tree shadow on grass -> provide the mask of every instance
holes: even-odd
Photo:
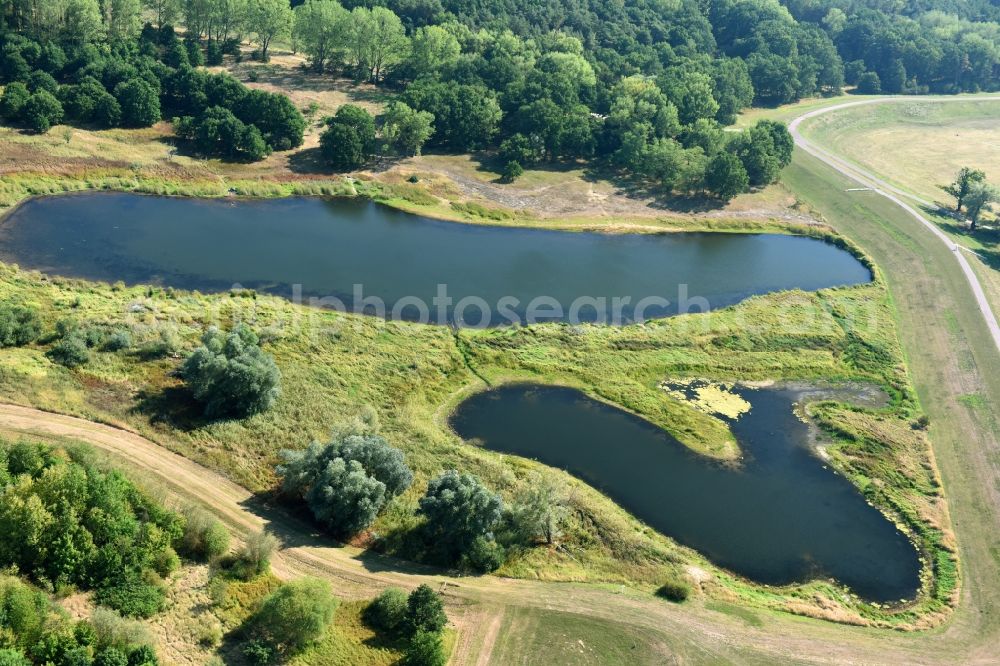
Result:
[[[278,492],[264,491],[253,495],[241,503],[241,507],[263,520],[265,524],[264,529],[278,538],[283,548],[319,548],[342,549],[348,548],[347,544],[326,533],[313,520],[304,506],[285,500]],[[388,572],[416,575],[458,575],[455,571],[432,565],[420,563],[381,553],[369,548],[357,552],[353,557],[369,573]],[[409,537],[414,540],[418,535],[414,534]]]
[[[646,201],[650,208],[672,212],[685,213],[704,213],[723,209],[726,204],[721,200],[703,195],[680,195],[664,188],[658,184],[603,165],[591,165],[585,171],[585,176],[588,182],[606,181],[612,184],[616,189],[615,193],[620,196]]]
[[[289,156],[287,164],[290,170],[297,174],[332,175],[339,175],[324,162],[321,152],[319,148],[308,148],[297,151]]]
[[[505,184],[501,175],[506,165],[498,153],[490,153],[478,153],[471,156],[476,165],[477,172],[495,176],[489,182],[496,184]],[[542,162],[537,164],[533,164],[525,168],[530,170],[551,173],[567,173],[585,169],[586,163],[574,160],[560,160],[558,161]],[[431,154],[454,155],[457,153],[440,152]]]
[[[616,195],[644,202],[651,208],[667,211],[683,213],[692,213],[716,211],[725,207],[726,203],[714,198],[701,195],[678,195],[666,190],[655,183],[637,178],[600,164],[587,162],[580,160],[560,160],[531,165],[529,169],[533,171],[567,174],[574,171],[580,171],[582,180],[588,183],[607,182],[614,186]],[[487,182],[494,184],[504,184],[501,174],[506,165],[497,153],[477,153],[470,156],[478,172],[495,176]],[[458,154],[441,151],[424,153],[430,155],[454,155]]]
[[[131,413],[144,416],[151,425],[163,424],[182,432],[191,432],[210,425],[214,421],[204,416],[204,407],[194,399],[189,390],[182,386],[169,386],[162,389],[144,390],[140,391],[137,401],[131,409]]]
[[[968,220],[962,215],[955,212],[951,207],[936,201],[934,205],[921,205],[920,210],[930,219],[945,231],[973,239],[985,248],[975,252],[989,267],[1000,270],[1000,219],[982,221],[974,230]]]

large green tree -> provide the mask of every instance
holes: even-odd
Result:
[[[963,167],[959,172],[953,182],[943,187],[944,191],[952,196],[956,199],[955,213],[960,213],[965,205],[971,191],[975,184],[985,182],[986,176],[984,171],[968,167]]]
[[[371,83],[379,83],[390,69],[404,61],[409,49],[409,43],[403,24],[397,15],[387,8],[377,6],[370,9],[363,7],[356,7],[351,13],[349,42],[354,64]]]
[[[278,469],[284,493],[304,501],[317,521],[337,536],[345,537],[350,536],[368,527],[389,500],[405,491],[412,481],[412,473],[407,466],[402,453],[379,436],[354,434],[334,439],[325,445],[313,443],[303,451],[282,451],[284,462]]]
[[[457,562],[478,538],[490,537],[502,518],[504,507],[502,499],[488,489],[474,476],[450,470],[430,481],[426,492],[419,502],[419,512],[426,520],[425,526],[428,542],[446,561]]]
[[[202,338],[203,344],[182,365],[181,374],[196,400],[203,404],[205,413],[208,417],[223,417],[227,416],[244,417],[265,411],[271,407],[279,395],[281,374],[272,357],[261,349],[256,334],[244,325],[239,325],[228,335],[215,328],[209,329]]]
[[[502,113],[496,94],[483,86],[463,84],[452,81],[440,82],[422,81],[408,87],[404,97],[408,105],[418,110],[430,112],[435,117],[435,132],[431,140],[435,144],[459,151],[467,151],[485,147],[491,144],[499,129]]]
[[[254,34],[256,42],[260,47],[261,60],[267,62],[269,58],[269,48],[275,39],[291,34],[294,20],[294,15],[288,0],[249,0],[246,25],[249,31]]]
[[[965,200],[971,229],[975,230],[980,221],[982,214],[990,207],[992,203],[1000,202],[1000,189],[993,185],[985,182],[976,182],[971,185]]]
[[[295,37],[304,52],[309,56],[312,67],[322,73],[330,62],[342,58],[349,42],[351,26],[351,14],[335,0],[307,0],[295,9]]]
[[[401,101],[394,101],[386,110],[382,132],[386,142],[396,153],[406,156],[419,155],[423,146],[434,133],[434,115],[426,111],[417,111]]]

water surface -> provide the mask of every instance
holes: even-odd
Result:
[[[919,561],[915,547],[884,515],[868,504],[854,486],[823,463],[810,449],[808,427],[792,413],[799,393],[790,389],[736,389],[753,407],[731,426],[746,457],[737,469],[693,453],[665,431],[638,417],[595,400],[573,389],[517,385],[479,393],[462,403],[451,418],[452,427],[464,439],[478,439],[491,450],[532,458],[571,473],[598,488],[650,526],[705,555],[715,563],[758,582],[777,585],[833,577],[864,598],[880,602],[913,598],[919,586]]]
[[[292,198],[269,200],[214,200],[160,197],[119,193],[98,193],[40,198],[26,202],[0,224],[0,260],[64,276],[132,284],[153,284],[206,291],[225,291],[237,285],[292,298],[298,284],[302,298],[325,297],[324,305],[377,314],[398,318],[465,325],[523,323],[530,309],[539,321],[571,321],[571,306],[578,297],[607,300],[578,302],[575,320],[625,323],[644,313],[647,318],[728,306],[754,295],[789,289],[811,290],[870,281],[870,271],[848,252],[820,240],[782,235],[697,233],[615,235],[473,225],[431,220],[359,199]],[[651,303],[640,313],[633,307],[650,296],[669,300],[669,304]],[[612,298],[629,299],[616,320]],[[363,301],[373,296],[386,303],[383,311]],[[680,301],[684,293],[692,300],[686,309]],[[437,301],[442,284],[447,291]]]

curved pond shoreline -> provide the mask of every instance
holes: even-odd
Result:
[[[477,441],[489,450],[526,457],[563,469],[607,494],[612,500],[658,531],[696,550],[716,564],[758,583],[781,586],[821,578],[833,578],[869,602],[890,603],[912,600],[920,592],[922,560],[913,541],[877,508],[871,506],[849,480],[830,468],[815,448],[814,428],[799,417],[794,408],[817,391],[813,385],[795,383],[762,388],[734,387],[734,392],[751,403],[751,411],[730,423],[745,455],[737,467],[696,454],[661,429],[639,416],[572,388],[518,382],[467,396],[447,417],[448,424],[463,439]],[[822,398],[831,395],[821,388]]]
[[[236,285],[336,309],[424,323],[488,326],[559,321],[618,324],[730,306],[750,296],[794,289],[812,290],[871,282],[874,271],[846,249],[816,238],[781,234],[688,232],[638,233],[563,232],[531,227],[496,226],[429,219],[363,200],[298,197],[282,199],[185,199],[109,193],[95,193],[27,200],[8,214],[0,226],[0,258],[7,262],[69,277],[224,292]]]

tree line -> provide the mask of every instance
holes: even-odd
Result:
[[[950,92],[997,89],[1000,73],[995,24],[982,1],[979,10],[930,11],[918,2],[889,5],[871,0],[798,0],[630,1],[612,4],[597,0],[514,0],[486,3],[463,0],[307,0],[291,3],[286,0],[5,0],[0,75],[7,85],[0,111],[7,120],[41,131],[62,120],[99,126],[146,126],[161,118],[176,118],[176,133],[199,153],[248,162],[301,145],[304,120],[287,98],[244,89],[233,80],[198,69],[200,64],[220,64],[224,52],[238,54],[240,40],[252,40],[265,61],[277,40],[307,54],[312,70],[368,81],[398,94],[371,134],[367,118],[353,110],[328,120],[321,153],[333,168],[360,168],[381,148],[400,155],[417,154],[425,145],[448,151],[491,151],[506,181],[539,162],[583,160],[677,194],[708,194],[724,199],[774,180],[773,163],[782,164],[784,139],[767,127],[736,137],[722,132],[749,104],[783,104],[811,95],[840,92],[846,80],[863,92]],[[186,25],[183,42],[173,33],[173,23]],[[141,26],[144,8],[154,23]]]
[[[135,30],[122,28],[114,13],[95,14],[81,9],[89,3],[75,0],[56,13],[47,4],[7,13],[5,29],[0,32],[0,80],[5,86],[0,102],[0,117],[8,123],[19,124],[42,134],[55,124],[65,122],[85,127],[146,127],[172,117],[179,136],[201,153],[251,161],[262,159],[275,150],[288,150],[302,144],[306,120],[285,95],[250,89],[227,74],[213,74],[198,68],[209,58],[221,58],[221,46],[214,42],[207,47],[198,39],[180,39],[169,24],[158,29],[149,24]],[[118,30],[126,30],[120,39],[110,37]],[[9,28],[23,25],[21,32]]]
[[[919,0],[887,3],[881,0],[785,0],[785,4],[800,21],[822,28],[832,39],[843,62],[846,82],[858,86],[859,92],[900,94],[977,92],[997,90],[1000,83],[1000,6],[988,0],[926,2]]]

